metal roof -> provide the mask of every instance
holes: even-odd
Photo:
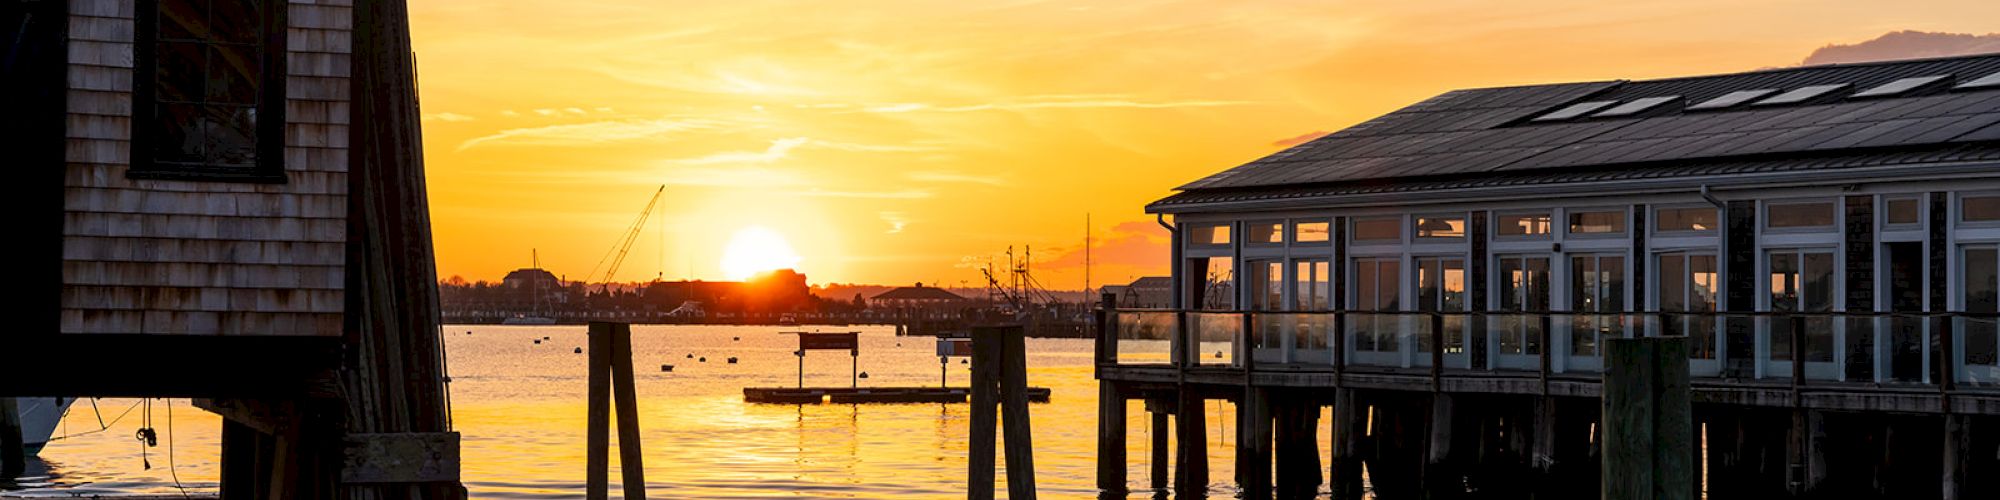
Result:
[[[1914,76],[1951,75],[1955,81],[1967,81],[2000,72],[2000,53],[1976,56],[1791,68],[1732,74],[1639,81],[1608,81],[1452,91],[1349,128],[1182,186],[1183,193],[1155,203],[1155,207],[1210,195],[1209,191],[1292,190],[1304,184],[1337,191],[1358,184],[1377,186],[1454,179],[1510,178],[1531,172],[1686,168],[1689,161],[1707,164],[1735,158],[1831,157],[1852,156],[1882,147],[1902,149],[2000,139],[2000,88],[1952,90],[1945,85],[1886,97],[1849,99],[1856,89],[1867,89]],[[1787,92],[1805,87],[1841,84],[1846,87],[1798,104],[1777,106],[1740,106],[1688,113],[1685,103],[1701,103],[1734,92],[1759,89]],[[1673,103],[1630,116],[1537,120],[1581,102],[1608,101],[1624,103],[1679,95]]]

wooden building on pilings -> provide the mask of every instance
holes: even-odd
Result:
[[[9,168],[25,177],[7,187],[14,239],[13,324],[0,338],[0,396],[186,397],[224,417],[222,491],[226,498],[461,498],[456,434],[450,432],[407,5],[400,0],[34,0],[0,2],[4,126]]]
[[[1644,81],[1607,81],[1454,91],[1186,185],[1147,209],[1173,218],[1174,307],[1150,310],[1110,307],[1099,348],[1101,488],[1125,491],[1127,403],[1142,399],[1154,430],[1152,485],[1166,488],[1168,463],[1180,492],[1207,488],[1204,401],[1225,399],[1237,405],[1236,480],[1247,498],[1300,497],[1329,479],[1336,498],[1359,498],[1363,464],[1380,499],[1453,496],[1595,498],[1600,468],[1596,450],[1603,339],[1624,336],[1686,336],[1702,476],[1694,485],[1711,498],[1991,498],[1999,493],[2000,402],[2000,54],[1788,69]],[[1332,450],[1316,449],[1319,432],[1331,432]],[[1182,435],[1170,460],[1164,435]]]

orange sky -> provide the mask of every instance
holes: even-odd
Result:
[[[440,275],[491,280],[529,263],[532,248],[555,273],[580,280],[619,239],[659,184],[667,184],[664,221],[655,215],[616,278],[723,279],[723,249],[738,230],[759,225],[782,235],[799,254],[798,268],[814,282],[982,284],[972,264],[1032,244],[1040,278],[1050,288],[1079,289],[1084,213],[1093,214],[1100,245],[1095,282],[1120,282],[1165,270],[1165,240],[1142,207],[1180,184],[1274,151],[1287,138],[1337,129],[1453,88],[1575,80],[1674,76],[1796,64],[1819,45],[1857,42],[1900,29],[1984,33],[2000,28],[2000,2],[1981,0],[1910,2],[1743,1],[1275,2],[1158,1],[1058,2],[837,1],[833,2],[606,0],[417,0],[412,3]]]

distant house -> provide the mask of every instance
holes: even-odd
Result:
[[[1142,277],[1122,287],[1106,286],[1105,290],[1115,292],[1120,307],[1144,309],[1149,308],[1164,308],[1171,307],[1173,280],[1172,276],[1156,276],[1154,277]]]
[[[968,299],[943,289],[925,286],[920,282],[913,286],[896,288],[869,298],[871,308],[884,309],[914,308],[931,310],[952,309],[963,307]]]
[[[545,270],[537,268],[522,268],[508,273],[503,279],[501,283],[510,301],[521,302],[539,302],[546,304],[567,302],[568,297],[561,280],[555,275]]]

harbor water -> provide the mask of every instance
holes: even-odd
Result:
[[[634,360],[649,495],[660,498],[838,498],[905,499],[963,497],[970,435],[967,404],[780,405],[744,403],[741,388],[797,385],[796,338],[779,332],[813,327],[680,326],[633,326]],[[445,329],[455,428],[463,434],[463,479],[473,498],[531,499],[580,497],[584,491],[587,375],[584,355],[573,350],[587,344],[583,326],[450,326]],[[178,400],[156,402],[149,411],[159,446],[145,448],[133,435],[146,422],[147,408],[128,398],[78,402],[41,456],[30,472],[43,477],[31,489],[0,492],[0,496],[53,497],[100,495],[215,494],[219,469],[220,419]],[[1029,384],[1053,389],[1051,403],[1031,406],[1038,487],[1045,499],[1095,497],[1096,384],[1092,377],[1091,339],[1028,339]],[[818,327],[822,331],[861,331],[861,386],[936,386],[941,373],[932,338],[895,336],[891,327]],[[1225,499],[1233,493],[1234,408],[1212,401],[1208,423],[1212,493]],[[1130,480],[1134,498],[1147,498],[1148,418],[1137,401],[1129,407]],[[851,356],[840,351],[810,351],[804,363],[807,386],[849,386]],[[966,385],[970,367],[953,358],[944,368],[952,386]],[[1319,450],[1328,450],[1326,432],[1321,432]]]

